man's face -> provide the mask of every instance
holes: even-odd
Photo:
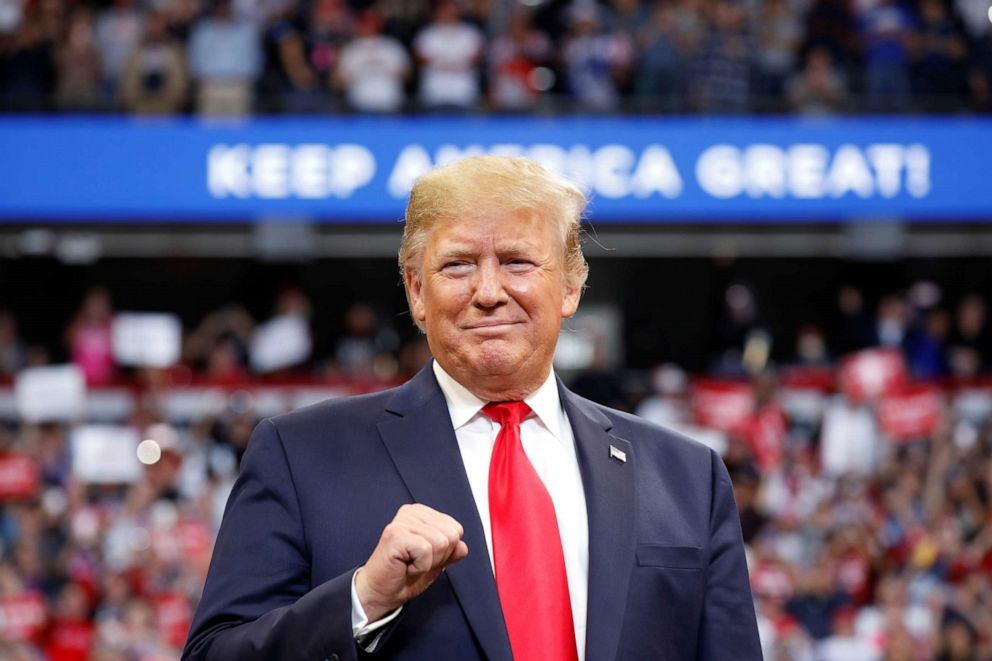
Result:
[[[432,354],[445,370],[480,398],[493,401],[525,398],[543,382],[549,372],[562,319],[575,313],[581,289],[567,286],[563,271],[563,249],[559,233],[554,224],[531,212],[514,215],[484,212],[475,217],[439,222],[428,234],[420,264],[420,276],[408,269],[405,277],[415,318],[425,329]]]

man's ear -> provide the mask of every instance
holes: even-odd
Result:
[[[422,283],[421,276],[419,272],[410,267],[404,267],[404,282],[410,307],[414,320],[419,326],[425,322],[426,316],[422,295]]]
[[[561,310],[562,318],[570,318],[575,314],[582,294],[582,287],[565,284],[563,290],[563,296]]]

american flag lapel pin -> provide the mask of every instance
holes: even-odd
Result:
[[[611,444],[609,447],[609,458],[617,460],[622,463],[626,463],[627,459],[625,452],[620,450]]]

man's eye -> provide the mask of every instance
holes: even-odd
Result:
[[[460,261],[451,261],[453,262],[448,262],[443,265],[442,269],[446,271],[460,271],[467,270],[467,268],[471,267],[471,263]]]

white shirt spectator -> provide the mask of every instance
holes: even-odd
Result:
[[[134,8],[125,6],[108,9],[100,14],[95,27],[95,36],[105,80],[112,81],[118,80],[131,54],[135,49],[142,37],[144,29],[144,21],[142,15]]]
[[[424,62],[421,76],[420,99],[427,107],[452,106],[468,108],[475,104],[479,95],[476,64],[484,45],[484,38],[478,29],[466,23],[449,24],[434,23],[428,26],[417,35],[414,44],[414,51]]]
[[[22,0],[0,0],[0,34],[7,35],[11,34],[16,31],[22,22],[24,9]]]
[[[250,22],[233,18],[225,20],[208,17],[197,23],[192,32],[189,45],[189,65],[192,75],[199,80],[237,82],[254,80],[260,75],[262,59],[258,32]]]
[[[824,416],[821,440],[821,458],[823,470],[830,475],[839,475],[849,472],[861,475],[871,473],[878,464],[879,446],[877,426],[871,410],[866,407],[854,407],[838,396],[829,406]]]
[[[338,66],[338,73],[345,86],[345,91],[349,105],[356,110],[367,112],[393,112],[399,110],[404,100],[403,81],[410,64],[408,55],[399,42],[389,36],[359,37],[349,42],[342,50]]]

